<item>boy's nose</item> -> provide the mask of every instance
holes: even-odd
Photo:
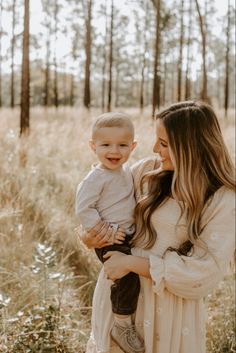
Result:
[[[119,146],[113,145],[112,147],[111,145],[111,149],[110,152],[115,153],[119,153]]]

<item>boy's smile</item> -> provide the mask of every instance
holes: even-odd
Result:
[[[116,170],[120,168],[128,159],[132,150],[136,147],[136,142],[133,141],[133,137],[129,130],[125,127],[103,127],[98,130],[94,139],[90,141],[90,145],[92,149],[96,154],[100,162],[102,167],[111,170]]]

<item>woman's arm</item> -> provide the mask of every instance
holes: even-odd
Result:
[[[104,270],[108,278],[114,281],[124,276],[130,272],[133,272],[139,275],[147,278],[151,278],[149,267],[150,267],[149,259],[142,257],[135,256],[131,255],[127,255],[116,251],[110,251],[103,257],[107,260],[104,265]]]
[[[198,245],[194,245],[192,249],[192,256],[186,256],[180,255],[173,251],[167,251],[163,257],[150,255],[150,272],[153,279],[153,289],[157,294],[161,296],[164,288],[175,295],[187,299],[199,299],[204,297],[215,288],[226,272],[233,255],[235,247],[235,192],[223,188],[215,194],[211,203],[206,210],[204,218],[206,223],[200,237],[207,247],[207,250],[203,249]]]

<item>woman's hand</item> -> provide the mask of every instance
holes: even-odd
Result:
[[[94,248],[101,248],[112,244],[112,235],[114,231],[110,225],[108,223],[101,221],[96,226],[92,228],[88,231],[84,231],[80,236],[80,237],[83,242],[89,249]]]
[[[89,230],[78,230],[78,233],[80,238],[83,242],[89,249],[96,248],[100,248],[114,244],[121,244],[124,242],[125,238],[125,233],[124,229],[120,227],[116,230],[108,223],[103,221],[101,221],[94,227]]]
[[[117,280],[124,276],[130,272],[128,268],[128,260],[131,255],[127,255],[117,251],[109,251],[104,255],[104,259],[107,259],[104,264],[104,269],[105,273],[107,276],[107,278],[112,280],[113,281]]]

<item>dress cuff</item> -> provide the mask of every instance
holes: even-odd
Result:
[[[152,279],[153,285],[153,289],[155,293],[161,297],[163,296],[164,288],[165,290],[164,275],[164,262],[162,258],[157,256],[150,255],[149,259],[150,263],[150,272]]]

